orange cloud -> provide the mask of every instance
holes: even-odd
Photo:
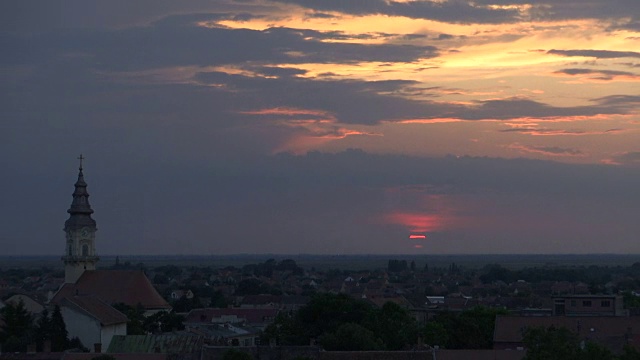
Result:
[[[332,113],[326,111],[311,109],[305,109],[285,107],[276,107],[241,112],[241,114],[265,117],[268,124],[279,128],[289,129],[288,133],[278,146],[273,149],[272,153],[289,152],[297,154],[301,154],[318,147],[328,142],[343,139],[350,136],[362,135],[371,136],[381,136],[381,134],[363,131],[347,127],[340,125],[335,117]]]

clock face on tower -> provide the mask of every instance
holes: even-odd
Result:
[[[89,229],[85,227],[85,228],[82,229],[81,232],[82,237],[88,237],[89,233]]]

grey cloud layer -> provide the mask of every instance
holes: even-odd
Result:
[[[632,21],[615,22],[613,27],[628,28],[637,28],[637,18],[633,21],[633,14],[640,14],[640,3],[634,0],[481,0],[473,2],[457,0],[448,0],[443,2],[425,1],[410,1],[406,2],[378,0],[348,1],[336,0],[317,1],[309,0],[275,0],[280,2],[297,4],[307,8],[322,11],[333,11],[356,15],[380,14],[458,23],[509,23],[524,20],[553,20],[580,19],[584,18],[609,20],[613,18],[627,19],[632,15]],[[490,8],[489,5],[530,5],[531,8],[522,12],[512,8]]]
[[[437,48],[430,46],[394,45],[390,44],[370,45],[320,42],[341,34],[324,33],[316,31],[281,28],[273,28],[261,31],[243,29],[209,28],[195,26],[195,22],[209,20],[215,21],[228,16],[224,15],[206,15],[182,16],[158,21],[151,26],[130,28],[119,30],[63,30],[45,33],[32,33],[21,35],[9,33],[0,34],[0,47],[12,50],[4,52],[0,59],[5,65],[48,63],[53,58],[85,56],[94,68],[108,70],[131,71],[162,67],[195,65],[204,66],[242,63],[247,62],[286,63],[345,63],[362,61],[405,62],[437,56]]]

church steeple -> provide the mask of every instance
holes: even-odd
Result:
[[[91,214],[95,211],[92,210],[88,200],[89,196],[87,189],[87,184],[84,179],[82,163],[84,158],[81,154],[79,158],[80,162],[79,171],[77,180],[75,184],[75,190],[73,194],[72,193],[73,199],[71,206],[67,211],[70,215],[69,219],[65,223],[65,231],[75,228],[86,226],[96,226],[96,222],[91,218]]]
[[[96,262],[100,259],[96,256],[95,247],[95,243],[96,221],[90,216],[93,212],[89,203],[89,195],[87,191],[87,184],[84,179],[83,168],[82,162],[85,158],[80,154],[80,162],[78,178],[75,184],[75,190],[72,195],[73,199],[70,207],[67,211],[70,215],[65,223],[64,230],[66,234],[66,243],[65,254],[62,258],[65,265],[65,283],[75,283],[85,270],[94,270]]]

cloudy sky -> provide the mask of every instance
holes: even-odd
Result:
[[[63,227],[77,174],[79,153],[85,155],[85,174],[98,228],[98,254],[158,254],[317,253],[321,254],[546,253],[640,253],[640,0],[106,0],[42,1],[0,1],[0,245],[4,255],[63,254]]]

